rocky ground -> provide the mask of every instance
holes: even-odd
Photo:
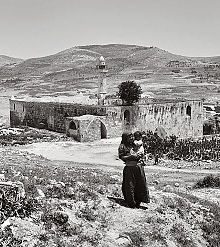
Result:
[[[181,170],[151,169],[146,166],[145,170],[149,185],[151,200],[151,204],[142,204],[140,209],[131,209],[124,206],[121,193],[122,167],[117,166],[109,168],[92,164],[82,164],[71,161],[62,161],[50,160],[38,155],[30,153],[13,146],[0,148],[0,170],[7,180],[23,182],[26,193],[26,201],[20,202],[20,209],[9,208],[10,214],[6,215],[1,215],[0,246],[98,246],[102,247],[131,246],[207,246],[219,246],[220,238],[220,192],[218,188],[194,188],[195,182],[207,175],[203,173],[187,173]]]
[[[29,127],[13,128],[7,127],[3,127],[1,128],[0,129],[0,145],[6,146],[21,145],[43,142],[52,142],[65,141],[69,141],[72,139],[68,138],[65,134],[62,134],[50,131],[43,129],[38,129]]]

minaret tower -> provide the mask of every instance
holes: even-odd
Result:
[[[106,75],[108,71],[107,68],[104,57],[102,55],[99,59],[99,63],[97,67],[98,67],[99,73],[99,79],[98,96],[98,103],[99,105],[103,105],[104,104],[104,100],[107,93],[106,86]]]

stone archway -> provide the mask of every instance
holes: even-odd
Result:
[[[69,124],[69,129],[74,130],[76,130],[77,129],[76,125],[74,121],[71,121]]]
[[[69,122],[68,127],[67,135],[68,135],[72,137],[77,140],[79,138],[78,135],[78,126],[77,122],[76,124],[73,120]]]
[[[191,117],[191,106],[187,106],[186,110],[186,114]]]
[[[100,130],[101,128],[101,139],[106,139],[107,137],[107,131],[106,127],[102,121],[100,121],[101,125]]]
[[[94,135],[92,136],[96,139],[93,140],[102,139],[106,139],[107,137],[107,129],[105,124],[100,118],[96,117],[94,117],[87,126],[85,132],[87,136]]]
[[[129,110],[125,110],[124,113],[124,121],[125,125],[131,124],[130,123],[130,111]]]

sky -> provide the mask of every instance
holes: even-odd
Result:
[[[114,43],[127,44],[132,44],[146,46],[155,46],[176,54],[190,56],[216,56],[220,55],[220,0],[107,0],[0,0],[0,54],[14,57],[25,58],[38,57],[53,54],[74,46],[96,44],[110,44]]]

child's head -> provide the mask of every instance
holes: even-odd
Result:
[[[140,131],[136,131],[134,134],[134,139],[137,140],[141,140],[142,138],[142,133]]]
[[[140,150],[139,149],[143,144],[142,140],[134,140],[134,148],[133,146],[134,151]]]
[[[142,140],[134,140],[134,145],[139,147],[143,145],[143,144]]]

